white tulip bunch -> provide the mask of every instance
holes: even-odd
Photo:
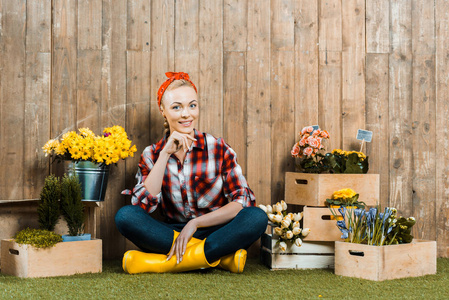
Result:
[[[303,212],[297,213],[287,213],[287,206],[286,202],[282,200],[273,205],[258,205],[267,214],[269,219],[272,224],[277,226],[274,229],[274,233],[279,236],[279,240],[278,240],[281,251],[286,251],[287,247],[287,242],[292,243],[299,247],[302,245],[302,238],[306,237],[310,232],[309,228],[300,229],[300,222],[303,217]]]

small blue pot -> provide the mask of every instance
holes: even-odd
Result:
[[[91,234],[87,233],[77,236],[63,235],[62,236],[63,242],[81,241],[90,240],[91,240]]]

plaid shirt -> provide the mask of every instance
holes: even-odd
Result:
[[[225,205],[230,201],[240,202],[244,207],[255,206],[255,197],[248,185],[240,167],[237,163],[235,151],[221,138],[217,139],[209,134],[199,132],[195,130],[195,137],[197,141],[193,142],[185,157],[183,165],[175,155],[170,156],[165,171],[160,194],[151,195],[144,186],[144,182],[151,170],[166,142],[166,138],[146,148],[141,156],[138,172],[136,176],[137,184],[132,191],[126,190],[124,194],[132,194],[132,205],[138,205],[148,212],[153,212],[159,204],[168,219],[184,222],[215,210]]]

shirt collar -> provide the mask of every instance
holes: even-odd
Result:
[[[192,148],[195,148],[204,149],[205,143],[205,136],[203,133],[199,132],[195,129],[194,130],[194,136],[197,141],[192,143]],[[166,143],[166,138],[167,140],[168,136],[165,136],[165,137],[155,144],[154,153],[159,153],[164,147]]]

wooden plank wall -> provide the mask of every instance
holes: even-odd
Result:
[[[438,240],[438,255],[449,257],[449,98],[449,53],[446,46],[449,35],[449,5],[447,1],[403,0],[182,0],[0,0],[0,164],[3,170],[0,179],[0,210],[17,212],[24,206],[10,201],[37,199],[46,174],[64,172],[59,165],[51,165],[40,149],[47,140],[69,130],[86,126],[99,133],[106,126],[123,125],[140,151],[161,137],[164,128],[154,97],[166,71],[187,71],[199,89],[201,116],[199,129],[223,137],[236,150],[240,164],[259,202],[266,204],[284,199],[284,172],[295,170],[295,161],[288,155],[297,133],[305,125],[318,124],[332,134],[326,149],[341,148],[356,151],[361,145],[354,139],[358,128],[373,130],[375,139],[364,148],[370,157],[371,173],[381,173],[381,204],[395,206],[402,214],[415,216],[418,222],[414,231],[415,237]],[[106,200],[99,208],[90,208],[90,224],[96,221],[95,234],[104,240],[104,257],[118,258],[129,245],[117,232],[113,220],[116,210],[130,202],[119,191],[133,187],[138,155],[112,168]]]

